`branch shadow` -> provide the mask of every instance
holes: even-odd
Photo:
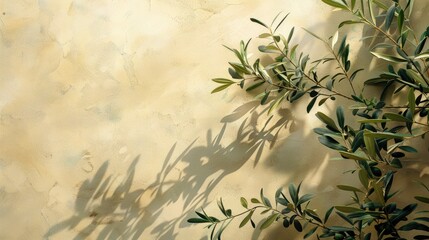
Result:
[[[135,185],[136,167],[141,156],[136,157],[130,165],[123,180],[118,180],[117,176],[108,173],[109,161],[105,161],[98,169],[93,177],[84,181],[78,191],[74,206],[74,214],[50,227],[43,238],[48,239],[64,231],[75,232],[74,240],[94,238],[98,240],[129,239],[140,239],[144,235],[149,234],[159,240],[176,239],[179,229],[190,226],[186,221],[193,214],[195,209],[210,204],[209,196],[225,177],[237,171],[251,159],[254,167],[258,165],[265,147],[273,148],[277,141],[281,129],[290,128],[295,128],[300,125],[299,121],[293,118],[290,110],[286,109],[279,110],[279,118],[270,118],[261,125],[260,118],[267,110],[258,111],[259,101],[252,101],[241,106],[221,120],[222,127],[215,135],[211,129],[207,130],[205,144],[197,144],[198,137],[182,151],[176,154],[177,142],[171,147],[164,160],[161,168],[153,181],[143,188]],[[165,216],[172,207],[176,212],[180,209],[179,214]],[[225,144],[224,135],[233,135],[232,140]],[[235,121],[241,121],[238,128],[229,126]],[[231,134],[232,129],[237,132]]]

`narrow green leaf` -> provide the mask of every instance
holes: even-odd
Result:
[[[261,100],[261,105],[263,105],[267,103],[268,98],[270,94],[270,91],[266,92],[265,92]]]
[[[369,161],[369,159],[368,159],[364,156],[359,155],[354,153],[344,152],[346,151],[341,151],[339,152],[343,158],[355,160],[360,161]]]
[[[259,204],[261,203],[258,199],[254,198],[252,198],[251,201],[252,203]]]
[[[370,135],[369,136],[370,131],[365,129],[364,132],[364,140],[365,146],[368,152],[368,153],[371,157],[373,160],[376,156],[376,151],[374,138]]]
[[[240,200],[242,206],[247,209],[248,208],[248,204],[247,200],[243,197],[241,197]]]
[[[264,81],[260,81],[262,82],[257,82],[250,86],[246,89],[247,92],[251,91],[259,87],[265,83]]]
[[[329,117],[328,116],[321,112],[317,112],[316,115],[317,118],[327,125],[332,129],[334,129],[338,131],[339,132],[340,132],[337,126],[336,126],[334,121]]]
[[[254,210],[250,211],[242,221],[239,226],[239,228],[241,228],[248,223],[252,216],[254,212]]]
[[[429,58],[429,52],[423,52],[425,53],[421,53],[416,56],[415,57],[414,59]]]
[[[429,198],[421,196],[415,196],[415,199],[421,202],[425,203],[429,203]]]
[[[337,189],[338,188],[345,191],[359,192],[363,192],[363,191],[355,187],[346,185],[337,185]]]
[[[426,82],[420,74],[416,70],[412,69],[406,69],[406,74],[411,78],[417,83],[421,84],[423,86],[427,86]]]
[[[365,187],[365,189],[368,189],[369,185],[368,173],[367,173],[365,169],[360,169],[359,172],[359,179],[363,187]]]
[[[293,26],[289,33],[287,40],[287,42],[288,44],[291,40],[294,33],[295,26],[294,28]]]
[[[381,59],[391,62],[399,63],[404,62],[408,62],[406,61],[408,60],[404,59],[394,56],[386,54],[379,53],[371,51],[372,54],[376,57],[380,59]]]
[[[262,230],[267,228],[276,220],[279,215],[278,213],[274,214],[273,214],[266,219],[264,221],[261,225],[260,228]]]
[[[361,119],[363,120],[359,120],[356,122],[361,123],[383,123],[393,121],[390,119]]]
[[[191,218],[186,221],[189,223],[206,223],[210,222],[210,220],[198,218]]]
[[[307,106],[306,111],[307,109],[307,113],[309,113],[313,107],[317,99],[317,95],[316,97],[312,98],[308,105]]]
[[[291,197],[293,203],[296,205],[298,201],[298,195],[296,187],[293,183],[290,183],[288,189],[289,187],[289,193]]]
[[[367,2],[368,6],[368,10],[372,21],[372,23],[376,24],[376,20],[374,15],[372,3],[373,1],[368,0]]]
[[[387,132],[372,132],[368,131],[363,134],[365,134],[373,138],[391,139],[397,139],[401,140],[407,137],[411,137],[411,135],[395,133]]]
[[[225,84],[223,85],[222,85],[216,88],[211,92],[212,94],[215,93],[219,92],[227,88],[233,84]]]
[[[343,27],[344,25],[359,24],[363,23],[364,22],[357,20],[359,21],[351,20],[348,20],[341,22],[338,27],[339,28]]]
[[[312,194],[305,194],[301,197],[300,197],[297,203],[297,205],[303,204],[303,203],[307,202],[312,199],[314,195]]]
[[[260,38],[266,38],[271,37],[271,34],[269,33],[263,33],[258,36]]]
[[[396,8],[395,4],[391,4],[393,5],[387,10],[385,22],[385,27],[387,31],[390,27],[394,17]]]
[[[339,125],[341,129],[344,129],[345,120],[344,117],[344,111],[342,107],[343,106],[339,106],[338,108],[337,106],[336,112],[338,124]]]
[[[328,136],[320,136],[318,139],[320,143],[328,147],[329,148],[340,151],[347,151],[347,148],[340,144],[335,140],[332,138]]]
[[[217,83],[224,84],[231,84],[235,83],[235,82],[229,79],[221,78],[215,78],[211,80]]]
[[[320,223],[322,223],[322,221],[318,215],[314,210],[308,209],[303,210],[307,213],[306,214],[315,220]]]
[[[400,231],[406,231],[415,230],[419,230],[427,232],[429,232],[429,227],[423,224],[415,222],[410,222],[405,225],[399,228]]]
[[[399,12],[397,20],[398,24],[398,31],[400,35],[402,32],[404,20],[404,11],[401,9]]]
[[[287,13],[289,14],[286,14],[283,18],[278,24],[274,30],[275,33],[276,31],[281,25],[289,15],[291,13]]]
[[[315,233],[318,228],[319,227],[315,227],[313,228],[308,232],[304,235],[304,239],[306,239]]]
[[[415,153],[419,152],[414,148],[410,146],[399,146],[400,149],[406,152]]]
[[[259,24],[265,27],[265,28],[269,28],[266,24],[257,19],[253,18],[250,18],[251,21]]]
[[[325,214],[324,221],[322,222],[326,223],[328,220],[334,208],[335,207],[332,207],[329,209],[328,210]]]
[[[409,122],[411,121],[407,118],[401,115],[394,113],[384,113],[384,117],[386,117],[388,119],[399,122]]]
[[[298,232],[302,232],[303,228],[301,224],[298,220],[295,219],[294,222],[294,226],[295,228]]]
[[[331,44],[331,48],[334,49],[334,47],[338,40],[339,32],[338,30],[337,30],[334,35],[333,35]]]
[[[361,209],[353,207],[345,206],[335,206],[335,210],[336,209],[339,211],[346,213],[350,213],[362,211]]]
[[[415,100],[414,89],[412,88],[410,88],[407,96],[408,100],[408,106],[411,113],[411,116],[414,116],[416,103],[415,104]],[[411,121],[413,121],[413,119],[408,119]]]
[[[329,5],[333,7],[338,8],[345,10],[347,10],[348,7],[347,6],[343,1],[337,0],[321,0],[328,5]]]

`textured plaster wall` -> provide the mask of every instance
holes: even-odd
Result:
[[[257,36],[262,29],[248,20],[251,16],[270,21],[279,11],[292,12],[285,31],[293,25],[307,27],[327,37],[332,34],[339,20],[319,1],[272,0],[268,1],[246,0],[108,0],[0,0],[0,239],[204,239],[207,231],[200,226],[191,226],[185,222],[198,207],[205,206],[210,211],[216,208],[214,203],[220,196],[232,207],[238,208],[238,198],[256,196],[262,186],[271,196],[280,185],[305,180],[304,190],[339,199],[332,191],[338,180],[347,177],[330,175],[328,168],[347,169],[347,163],[328,162],[329,154],[317,143],[310,129],[318,124],[313,115],[304,115],[305,102],[295,107],[282,109],[264,130],[266,115],[250,95],[231,91],[214,95],[208,94],[215,86],[208,79],[226,75],[226,61],[234,58],[221,44],[236,46],[240,40]],[[227,239],[273,239],[289,234],[278,227],[261,233],[245,228],[241,231],[231,230],[225,233]],[[312,40],[298,31],[296,39],[316,54],[321,47],[310,45]]]

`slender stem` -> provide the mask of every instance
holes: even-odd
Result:
[[[410,55],[406,53],[406,52],[400,44],[390,35],[386,32],[384,31],[374,23],[370,21],[366,18],[363,15],[361,18],[365,23],[381,33],[388,39],[393,43],[394,43],[396,47],[400,48],[407,56],[411,56]],[[422,77],[426,83],[427,84],[429,85],[429,82],[425,74],[422,73],[413,60],[408,61],[410,62]],[[354,12],[350,9],[347,9],[352,13]]]
[[[321,88],[325,89],[333,93],[346,99],[354,101],[353,100],[353,98],[347,96],[341,93],[334,90],[330,90],[326,88],[326,87],[322,85],[317,81],[311,77],[306,73],[303,71],[302,70],[302,74],[308,79],[314,83]],[[280,47],[277,42],[273,36],[274,43],[281,54],[284,57],[292,64],[294,68],[297,68],[297,66],[287,55]],[[273,35],[273,33],[271,29],[269,29],[271,35]]]
[[[356,95],[356,92],[352,83],[352,81],[346,70],[342,64],[341,63],[340,59],[339,59],[337,54],[335,54],[334,49],[330,46],[328,42],[325,42],[325,43],[330,51],[331,53],[334,57],[338,64],[338,65],[341,69],[348,81],[350,85],[354,95]]]

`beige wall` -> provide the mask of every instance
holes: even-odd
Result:
[[[232,207],[239,209],[238,198],[257,196],[261,186],[269,196],[279,187],[292,182],[305,181],[304,191],[317,192],[334,200],[345,198],[332,193],[337,181],[346,177],[327,174],[328,168],[347,169],[347,163],[328,162],[329,154],[318,144],[310,129],[319,124],[314,116],[304,114],[304,104],[282,110],[265,131],[261,131],[267,117],[251,96],[235,90],[213,95],[208,94],[215,86],[209,79],[226,75],[227,61],[234,58],[221,44],[235,46],[240,40],[257,36],[262,29],[249,21],[249,17],[256,17],[269,22],[279,11],[292,12],[285,31],[294,25],[306,27],[327,37],[332,34],[339,19],[332,16],[330,9],[318,1],[196,0],[0,0],[0,220],[0,239],[203,239],[207,231],[200,226],[190,226],[185,222],[199,206],[216,211],[215,200],[221,197]],[[288,234],[284,230],[275,227],[263,233],[253,233],[247,227],[239,231],[232,229],[225,233],[225,239],[275,239],[278,234]],[[298,31],[296,39],[316,54],[321,47],[309,44],[312,40]]]

